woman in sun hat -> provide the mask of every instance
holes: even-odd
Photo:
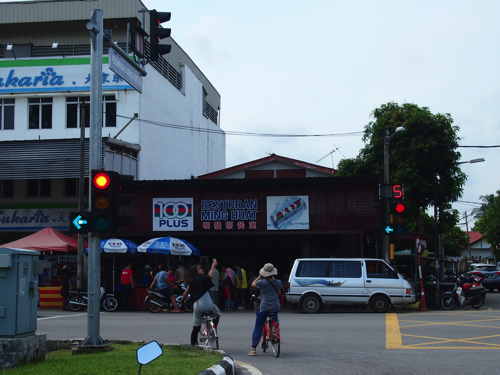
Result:
[[[260,306],[258,311],[252,336],[251,351],[247,354],[251,356],[256,356],[256,348],[261,338],[263,329],[267,315],[272,313],[276,314],[275,321],[279,324],[277,313],[280,311],[280,304],[278,295],[278,291],[282,288],[282,282],[274,277],[278,272],[276,268],[270,263],[266,263],[259,273],[259,277],[252,283],[251,287],[260,289]]]

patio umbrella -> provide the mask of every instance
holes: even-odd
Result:
[[[201,252],[197,249],[190,243],[188,241],[172,237],[163,237],[161,238],[154,238],[145,242],[141,245],[137,247],[137,252],[143,252],[163,254],[169,254],[183,256],[187,256],[194,255],[199,256]]]
[[[112,238],[108,239],[101,240],[100,247],[100,252],[113,253],[113,292],[115,288],[115,258],[114,253],[137,253],[137,245],[133,242],[128,240]],[[88,253],[88,248],[86,248],[86,252]]]

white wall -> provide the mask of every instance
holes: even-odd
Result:
[[[140,118],[158,122],[163,125],[140,123],[140,141],[141,147],[139,180],[155,180],[164,178],[173,179],[186,179],[225,168],[225,135],[220,128],[202,114],[202,84],[187,67],[183,67],[183,75],[184,95],[153,69],[148,69],[148,73],[143,82],[144,91],[140,99]],[[190,130],[172,128],[165,124],[181,125]],[[207,133],[206,130],[221,132],[221,133]]]

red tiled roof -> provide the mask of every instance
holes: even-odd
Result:
[[[264,164],[274,161],[278,161],[283,163],[292,165],[306,169],[309,169],[333,175],[337,172],[333,169],[324,167],[309,163],[294,159],[284,157],[274,154],[270,155],[270,156],[259,159],[217,171],[210,173],[204,175],[198,176],[198,179],[209,179],[218,177],[253,167]]]
[[[480,232],[476,231],[469,231],[468,234],[470,238],[470,243],[472,244],[476,242],[481,240],[482,238],[482,236]]]

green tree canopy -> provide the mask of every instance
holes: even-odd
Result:
[[[405,128],[405,132],[398,133],[390,142],[390,183],[402,183],[405,187],[405,199],[412,214],[418,217],[418,230],[422,232],[424,225],[420,215],[430,206],[435,204],[435,196],[438,207],[442,207],[441,215],[445,215],[445,209],[450,207],[451,203],[457,201],[462,195],[467,176],[462,172],[458,164],[461,155],[457,150],[459,138],[457,134],[460,128],[453,125],[453,120],[450,114],[432,114],[428,108],[409,103],[400,104],[394,103],[387,103],[373,111],[373,120],[365,126],[363,140],[365,144],[356,158],[340,160],[338,167],[338,176],[376,176],[383,182],[384,164],[384,144],[386,135],[395,133],[396,128],[401,126]],[[458,218],[458,213],[450,212],[447,216]]]
[[[482,235],[484,240],[492,246],[492,253],[495,255],[496,259],[500,259],[500,190],[497,191],[495,196],[492,195],[488,196],[488,208],[485,214],[479,217],[473,229],[479,231]]]

